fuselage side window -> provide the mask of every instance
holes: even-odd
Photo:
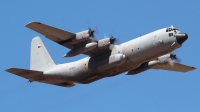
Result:
[[[169,37],[173,36],[173,33],[169,33]]]

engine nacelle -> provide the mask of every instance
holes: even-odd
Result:
[[[113,54],[115,55],[111,55],[109,58],[109,64],[116,64],[120,63],[126,58],[125,55],[121,54]]]
[[[110,43],[111,45],[110,38],[105,38],[103,39],[98,41],[98,47],[104,49],[102,48],[106,48],[109,47]]]
[[[76,33],[76,36],[71,40],[76,41],[78,40],[79,41],[85,40],[90,38],[89,31],[90,30],[86,30],[81,32]]]
[[[159,57],[158,58],[157,60],[161,63],[165,63],[169,61],[168,60],[171,58],[171,54],[167,54]]]

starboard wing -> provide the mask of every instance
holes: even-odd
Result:
[[[154,66],[153,69],[159,69],[172,71],[181,72],[187,72],[197,69],[194,67],[189,66],[174,62],[172,67],[169,63],[161,64]]]

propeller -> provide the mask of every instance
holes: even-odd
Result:
[[[116,37],[115,39],[111,34],[110,41],[111,42],[109,43],[114,44],[115,40],[116,42]]]
[[[111,51],[114,47],[114,44],[120,45],[120,41],[117,37],[116,39],[113,35],[111,35],[110,40],[111,46],[110,44],[110,49]]]
[[[179,63],[181,63],[181,59],[176,56],[176,54],[170,54],[170,58],[173,60],[174,60]]]
[[[173,59],[174,60],[178,63],[181,63],[181,59],[176,56],[176,54],[170,54],[170,58],[169,61],[168,61],[171,66],[175,66],[174,65]]]
[[[89,36],[93,38],[95,37],[94,34],[94,33],[98,34],[99,32],[98,28],[97,27],[96,25],[93,30],[89,27],[88,30],[89,28],[88,32]]]
[[[120,40],[121,39],[116,38],[112,35],[111,34],[110,40],[111,44],[115,44],[119,45],[121,43]]]

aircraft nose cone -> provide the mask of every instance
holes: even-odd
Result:
[[[188,39],[188,35],[185,33],[178,33],[177,35],[176,33],[176,38],[178,43],[180,44],[184,44],[182,43],[184,42]]]

